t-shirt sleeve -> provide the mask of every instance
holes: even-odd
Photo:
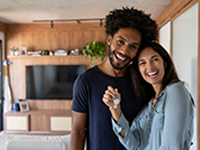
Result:
[[[78,76],[74,83],[73,88],[73,98],[72,105],[71,109],[74,111],[83,113],[87,113],[88,111],[88,91],[87,87],[86,82],[83,82],[82,78],[81,80],[81,76]]]

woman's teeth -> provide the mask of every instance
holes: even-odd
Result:
[[[149,73],[148,72],[148,76],[154,75],[157,74],[157,71]]]

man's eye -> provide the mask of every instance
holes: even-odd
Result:
[[[130,49],[136,49],[138,48],[134,45],[130,47],[132,48]]]
[[[119,39],[118,44],[122,45],[123,43],[124,45],[124,41],[120,40]]]

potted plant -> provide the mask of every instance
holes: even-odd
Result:
[[[101,58],[101,62],[102,62],[106,54],[105,47],[105,43],[101,42],[97,42],[96,40],[92,42],[89,44],[90,43],[86,43],[86,44],[83,48],[83,54],[82,58],[84,59],[85,56],[90,57],[92,57],[90,66],[93,66],[96,61],[97,61],[97,57],[100,56]]]
[[[10,55],[13,56],[17,56],[19,54],[18,49],[13,47],[14,48],[11,48],[7,51],[10,51]]]

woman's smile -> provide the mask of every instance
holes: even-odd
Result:
[[[161,85],[165,72],[164,62],[162,58],[156,51],[149,47],[148,47],[143,50],[142,51],[139,56],[138,62],[139,70],[141,74],[145,81],[153,85],[153,86],[157,85]]]

